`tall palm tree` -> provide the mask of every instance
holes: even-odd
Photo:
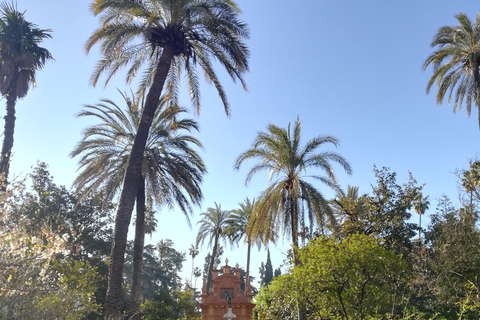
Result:
[[[214,84],[224,104],[225,110],[229,115],[229,104],[224,90],[213,68],[213,60],[221,64],[233,80],[239,80],[246,89],[242,74],[248,71],[248,62],[249,52],[243,41],[250,35],[246,24],[239,19],[240,10],[233,0],[95,0],[90,7],[94,15],[101,15],[101,26],[93,32],[86,44],[87,53],[96,43],[101,43],[101,50],[103,57],[99,62],[92,77],[94,86],[102,74],[107,74],[107,82],[120,68],[130,65],[127,74],[127,81],[131,81],[142,69],[144,75],[141,81],[140,92],[147,93],[145,105],[131,152],[117,209],[109,277],[109,285],[106,304],[107,316],[115,319],[120,317],[122,272],[128,229],[135,200],[135,194],[140,178],[140,170],[143,152],[158,101],[165,85],[167,102],[176,104],[178,96],[181,71],[185,68],[191,99],[198,112],[200,105],[200,95],[198,74],[196,66],[200,67],[208,82]]]
[[[47,60],[52,59],[52,56],[48,50],[39,46],[42,41],[51,37],[49,29],[40,29],[34,24],[26,20],[23,13],[18,11],[16,5],[4,2],[0,4],[0,92],[6,99],[6,111],[3,142],[0,161],[0,174],[3,174],[4,184],[1,189],[5,189],[7,181],[11,156],[14,140],[15,114],[15,110],[17,99],[22,98],[26,96],[31,85],[36,86],[36,71],[43,68]]]
[[[461,179],[462,186],[467,193],[469,193],[470,199],[470,209],[473,210],[473,199],[474,193],[478,197],[477,189],[480,185],[480,161],[475,161],[470,164],[470,169],[463,172]]]
[[[195,258],[199,253],[198,247],[192,244],[190,248],[189,249],[189,254],[192,258],[192,263],[191,280],[191,284],[193,285],[194,266],[194,260]]]
[[[222,210],[221,205],[215,202],[215,207],[209,207],[206,212],[201,213],[202,219],[196,224],[201,224],[196,238],[196,245],[203,245],[204,241],[208,238],[208,245],[212,247],[212,239],[213,241],[213,246],[211,260],[209,264],[208,272],[207,277],[207,292],[210,292],[212,277],[212,272],[217,253],[218,242],[220,238],[225,236],[225,230],[227,226],[227,222],[229,211],[227,210]]]
[[[134,319],[138,318],[141,299],[141,281],[143,252],[145,233],[145,201],[146,189],[158,206],[167,206],[171,208],[177,204],[190,222],[188,216],[192,211],[191,204],[199,204],[202,198],[200,186],[203,175],[206,171],[204,163],[198,154],[190,145],[201,147],[201,143],[192,136],[183,133],[198,129],[197,123],[190,119],[178,119],[185,110],[177,107],[165,108],[161,106],[157,108],[144,153],[141,174],[136,194],[136,214],[131,309]],[[100,104],[86,106],[79,116],[96,117],[101,123],[89,127],[84,130],[82,139],[71,153],[71,157],[80,156],[79,164],[80,173],[73,183],[79,193],[87,194],[95,190],[103,190],[109,201],[118,194],[123,182],[123,178],[128,164],[128,157],[134,141],[139,123],[142,106],[138,99],[122,94],[127,108],[126,112],[111,100],[103,99]]]
[[[455,16],[460,25],[452,26],[444,26],[439,29],[431,44],[432,47],[439,47],[426,60],[423,65],[424,71],[431,63],[433,66],[433,74],[428,83],[427,88],[427,93],[429,93],[434,83],[437,82],[438,88],[436,99],[438,104],[442,103],[448,91],[448,102],[450,103],[452,99],[452,95],[455,95],[453,111],[461,110],[461,106],[465,99],[466,112],[469,117],[471,113],[472,102],[479,107],[480,105],[480,75],[479,71],[480,61],[480,12],[473,23],[465,13],[460,13]],[[480,130],[480,111],[478,117]]]
[[[425,215],[426,210],[428,210],[430,204],[429,199],[428,201],[429,196],[423,197],[423,195],[420,191],[416,196],[413,203],[413,208],[415,212],[419,215],[419,239],[421,239],[421,218],[424,213]]]
[[[317,152],[318,148],[326,144],[338,146],[339,142],[336,138],[329,136],[318,136],[308,141],[304,147],[300,145],[300,121],[297,117],[292,133],[289,125],[286,129],[270,124],[267,132],[260,132],[255,139],[252,148],[242,153],[236,160],[235,168],[238,169],[248,159],[259,159],[260,163],[251,168],[246,177],[246,184],[248,184],[253,176],[260,171],[269,171],[269,187],[261,194],[249,226],[249,232],[253,238],[271,228],[271,224],[281,226],[284,233],[291,233],[295,264],[300,263],[296,257],[296,251],[298,247],[298,233],[299,227],[305,226],[305,219],[309,219],[311,231],[314,223],[322,220],[325,215],[334,223],[335,217],[326,199],[313,185],[304,179],[309,177],[322,182],[332,188],[337,188],[335,175],[331,163],[333,162],[341,165],[348,175],[352,172],[350,165],[342,156],[335,152],[327,151]],[[316,174],[307,176],[306,172],[311,169],[319,169],[325,172],[326,176]]]
[[[251,248],[252,244],[256,244],[260,249],[262,242],[267,241],[275,242],[276,233],[272,230],[261,235],[262,237],[252,238],[248,232],[248,225],[256,204],[255,199],[251,200],[247,197],[244,201],[239,203],[239,208],[230,211],[227,221],[227,226],[224,232],[233,243],[237,243],[243,238],[247,246],[246,280],[248,284],[249,278],[250,262]],[[269,238],[265,240],[265,236],[269,236]]]

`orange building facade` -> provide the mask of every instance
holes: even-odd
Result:
[[[238,268],[234,271],[234,275],[230,274],[230,266],[226,265],[222,267],[223,271],[223,274],[219,276],[219,270],[214,270],[213,273],[212,285],[213,291],[209,296],[207,293],[207,287],[205,281],[202,290],[202,301],[199,307],[202,309],[201,318],[203,320],[224,320],[223,316],[227,313],[228,304],[226,298],[228,294],[231,299],[231,306],[233,314],[235,314],[237,320],[252,320],[252,313],[255,305],[252,302],[251,287],[248,278],[245,289],[245,293],[241,292],[241,286],[240,271]]]

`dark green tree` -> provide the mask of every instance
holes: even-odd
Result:
[[[0,7],[0,92],[6,100],[6,110],[3,142],[0,160],[0,175],[3,175],[4,183],[7,181],[14,140],[15,114],[15,109],[17,100],[26,96],[31,85],[36,86],[36,71],[43,68],[47,60],[53,59],[50,52],[39,45],[42,41],[51,37],[51,30],[47,29],[40,29],[34,24],[26,20],[23,13],[19,11],[14,3],[1,2]],[[6,185],[2,185],[0,189],[5,190]]]
[[[281,275],[281,269],[280,268],[276,268],[274,271],[274,277],[276,277],[280,275]]]
[[[430,308],[441,313],[448,319],[476,319],[480,314],[480,301],[478,291],[480,284],[478,277],[480,270],[480,232],[476,226],[479,217],[467,207],[455,209],[447,197],[443,197],[439,203],[436,213],[431,216],[431,223],[425,236],[432,251],[432,256],[430,260],[430,264],[432,271],[432,290],[435,294],[435,300],[431,304]]]
[[[107,82],[119,69],[128,65],[127,81],[131,81],[145,65],[139,92],[146,93],[145,105],[131,151],[117,210],[115,226],[115,233],[112,251],[107,309],[107,318],[119,319],[122,296],[121,279],[128,229],[140,178],[144,149],[160,96],[165,88],[168,103],[177,104],[181,73],[185,68],[192,100],[198,112],[200,105],[199,81],[196,66],[198,65],[209,82],[214,84],[225,106],[225,110],[229,115],[229,105],[226,94],[213,68],[213,59],[224,67],[233,80],[238,80],[245,86],[243,74],[248,71],[248,62],[249,52],[243,41],[249,34],[246,24],[239,19],[240,10],[233,0],[95,0],[90,7],[93,13],[101,16],[101,26],[93,32],[86,44],[87,53],[96,43],[101,43],[102,58],[99,62],[92,77],[94,86],[102,74],[108,74]]]
[[[273,279],[273,273],[272,260],[270,260],[270,251],[271,250],[267,249],[267,261],[264,265],[263,262],[260,268],[260,287],[268,286]]]

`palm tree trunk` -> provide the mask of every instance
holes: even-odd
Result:
[[[291,199],[290,202],[291,225],[292,239],[292,250],[294,261],[294,266],[296,266],[300,265],[300,261],[299,261],[297,256],[298,244],[298,216],[294,200]]]
[[[123,299],[122,284],[122,276],[128,229],[134,204],[139,181],[141,176],[141,170],[144,150],[155,112],[158,104],[165,80],[168,74],[174,55],[174,49],[170,46],[166,46],[163,51],[156,69],[153,83],[147,95],[145,104],[128,163],[118,204],[115,220],[115,226],[109,270],[108,289],[105,304],[105,319],[110,320],[121,320],[121,308]]]
[[[191,283],[193,286],[193,280],[194,266],[194,257],[192,254],[192,264],[191,279]]]
[[[470,209],[473,213],[473,191],[474,190],[470,191]]]
[[[215,258],[216,258],[219,235],[217,234],[215,237],[214,245],[211,260],[209,266],[207,278],[207,294],[209,294],[212,286],[212,274]]]
[[[419,238],[421,241],[421,218],[422,214],[420,212],[419,217]]]
[[[135,234],[133,254],[133,269],[130,310],[131,320],[140,320],[140,307],[142,299],[142,288],[141,284],[143,261],[143,257],[145,234],[145,178],[142,177],[137,191],[136,204],[136,217]]]
[[[0,191],[5,191],[6,189],[10,162],[11,156],[14,140],[14,130],[16,117],[15,114],[15,109],[17,98],[16,93],[16,89],[12,88],[8,94],[6,100],[6,110],[4,130],[4,137],[1,154],[0,163],[0,174],[4,174],[4,177],[0,177]],[[5,179],[3,182],[1,178]]]
[[[300,260],[299,260],[297,255],[298,245],[298,213],[297,208],[293,199],[290,199],[291,228],[292,236],[292,249],[294,261],[294,265],[295,267],[300,265]],[[297,300],[297,318],[298,320],[302,320],[305,318],[303,310],[302,310],[300,305]]]
[[[476,103],[478,111],[479,131],[480,129],[480,73],[479,66],[480,65],[476,64],[473,66],[474,74],[474,78],[476,90]]]
[[[247,259],[246,274],[245,281],[246,279],[245,289],[250,282],[249,275],[250,263],[251,245],[251,241],[249,238],[247,248]]]

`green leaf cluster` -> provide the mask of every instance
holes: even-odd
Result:
[[[293,268],[290,274],[277,277],[268,287],[273,298],[265,313],[265,319],[281,319],[296,318],[297,306],[308,316],[317,319],[352,319],[383,318],[390,312],[393,301],[393,289],[395,284],[406,271],[406,263],[394,251],[385,249],[373,237],[361,234],[350,235],[341,241],[334,238],[320,237],[312,241],[305,247],[299,250],[299,257],[301,264]],[[269,300],[268,295],[261,291],[261,298],[264,303]]]

